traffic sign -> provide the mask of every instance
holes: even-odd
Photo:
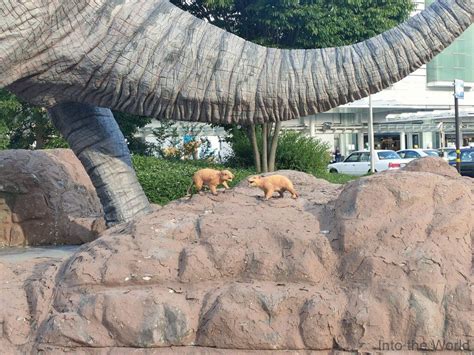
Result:
[[[464,99],[464,82],[463,80],[455,79],[454,82],[454,96],[458,99]]]

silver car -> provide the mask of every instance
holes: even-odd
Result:
[[[329,164],[327,168],[328,172],[333,173],[340,173],[352,175],[364,175],[370,172],[370,152],[365,150],[363,151],[356,151],[352,153],[342,162]],[[398,169],[406,165],[408,161],[400,158],[400,157],[395,151],[389,150],[375,150],[375,171],[378,172],[391,169]]]

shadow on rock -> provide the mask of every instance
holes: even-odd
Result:
[[[10,150],[0,152],[0,246],[50,245],[65,244],[80,244],[94,240],[105,229],[102,208],[93,186],[79,161],[70,150],[62,149],[43,151]]]

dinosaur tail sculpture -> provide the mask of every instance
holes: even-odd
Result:
[[[60,1],[55,13],[44,20],[45,24],[38,35],[39,48],[32,47],[28,56],[23,53],[13,57],[18,61],[25,57],[23,65],[0,66],[0,85],[10,84],[10,89],[29,101],[51,106],[60,102],[75,101],[153,117],[219,123],[246,123],[287,120],[321,112],[379,91],[409,74],[445,48],[472,23],[474,11],[472,0],[439,0],[417,15],[395,28],[365,41],[349,46],[308,50],[285,50],[266,48],[246,41],[192,16],[164,0],[115,2],[103,1]],[[69,14],[65,19],[57,14]]]

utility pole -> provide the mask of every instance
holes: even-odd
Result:
[[[375,173],[375,160],[374,141],[374,137],[373,118],[373,114],[372,99],[370,94],[369,97],[369,115],[368,136],[369,145],[370,159],[370,170],[372,174]]]
[[[456,157],[456,169],[460,174],[461,168],[461,156],[462,136],[461,127],[462,121],[459,116],[459,110],[458,99],[464,99],[464,81],[456,79],[454,81],[454,87],[455,109],[455,128],[456,136],[455,134]]]

